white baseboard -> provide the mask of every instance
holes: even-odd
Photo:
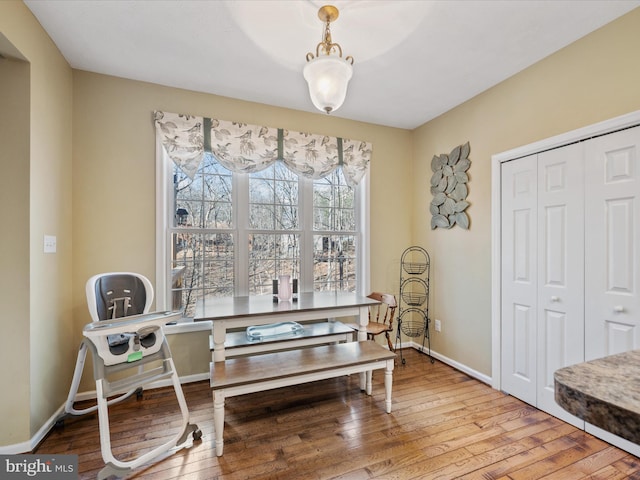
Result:
[[[431,350],[431,356],[436,359],[468,375],[478,380],[491,386],[492,378],[469,367],[440,354],[432,349]],[[412,341],[409,342],[409,346],[423,353],[427,354],[429,353],[426,347],[423,349],[422,345]],[[404,345],[407,346],[406,342]]]
[[[36,447],[45,437],[55,424],[56,420],[64,411],[64,403],[55,412],[29,441],[5,446],[0,446],[0,454],[5,455],[27,453],[32,452]]]
[[[33,450],[32,441],[28,442],[23,442],[18,444],[14,444],[5,446],[0,446],[0,455],[8,455],[17,454],[28,453]]]
[[[64,412],[65,404],[62,404],[29,441],[5,446],[0,446],[0,455],[19,454],[29,453],[33,451],[55,425],[58,419]],[[206,380],[209,380],[209,372],[196,374],[180,377],[180,383],[183,384]],[[159,381],[150,383],[143,387],[148,390],[165,387],[172,386],[171,378]],[[81,392],[76,395],[76,401],[80,401],[96,399],[96,390],[91,391]]]

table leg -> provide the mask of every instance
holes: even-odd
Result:
[[[357,341],[367,341],[367,331],[366,327],[369,321],[369,307],[365,306],[359,308],[359,314],[357,319],[359,327],[357,334]],[[362,391],[366,391],[366,381],[367,381],[365,373],[360,373],[360,387]]]
[[[215,444],[216,456],[223,456],[223,440],[224,418],[224,410],[225,396],[223,390],[216,390],[213,395],[214,412],[214,426]]]
[[[225,349],[224,345],[226,340],[226,327],[220,322],[214,321],[212,331],[214,347],[213,357],[213,361],[216,362],[225,361]]]
[[[363,341],[367,340],[367,327],[369,320],[369,310],[367,306],[363,306],[365,307],[360,307],[359,311],[358,320],[359,327],[358,332],[358,341]]]
[[[386,364],[384,384],[385,384],[385,405],[387,413],[391,413],[392,405],[392,378],[394,366],[394,360],[387,360]]]

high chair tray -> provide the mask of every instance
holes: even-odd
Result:
[[[182,311],[175,311],[171,312],[156,312],[130,316],[115,319],[89,323],[83,329],[83,335],[87,337],[95,337],[118,333],[135,331],[142,326],[157,326],[161,327],[171,322],[176,321],[182,317]]]

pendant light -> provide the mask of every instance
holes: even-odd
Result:
[[[306,55],[307,63],[304,68],[303,73],[305,79],[308,83],[310,96],[315,107],[328,114],[337,110],[344,102],[346,95],[348,84],[353,72],[353,57],[349,56],[343,59],[340,45],[331,41],[330,23],[338,19],[339,11],[335,6],[325,5],[318,10],[318,17],[325,23],[322,41],[317,45],[315,57],[311,52]]]

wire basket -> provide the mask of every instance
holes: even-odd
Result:
[[[403,299],[408,305],[413,306],[418,306],[423,304],[426,300],[426,294],[420,293],[407,292],[403,292],[402,295]]]
[[[409,274],[416,275],[420,275],[424,273],[426,270],[428,265],[427,263],[409,262],[411,263],[407,263],[403,264],[403,269]]]
[[[430,263],[430,259],[428,253],[420,247],[415,246],[407,248],[401,257],[402,268],[407,274],[414,275],[422,275],[428,270]]]
[[[403,283],[401,290],[402,299],[408,306],[421,306],[426,302],[428,294],[428,286],[425,280],[414,278],[410,278]]]
[[[417,308],[409,308],[401,313],[399,320],[399,328],[407,337],[419,337],[426,334],[428,320],[425,311]]]

